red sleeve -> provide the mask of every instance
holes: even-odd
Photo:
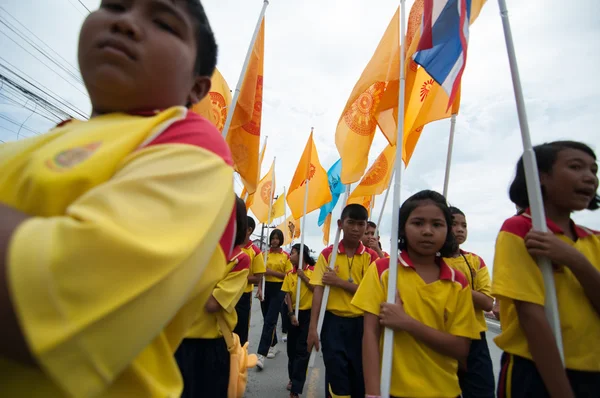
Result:
[[[377,269],[378,273],[380,279],[382,275],[389,267],[390,259],[388,258],[380,258],[382,259],[377,259],[375,262]]]
[[[245,253],[241,253],[237,258],[238,262],[237,263],[232,269],[230,272],[238,272],[244,270],[249,269],[250,265],[250,260],[249,256]]]

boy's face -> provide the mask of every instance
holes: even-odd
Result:
[[[92,103],[94,113],[149,111],[195,102],[204,97],[210,88],[210,77],[195,76],[194,69],[197,55],[196,26],[183,1],[155,0],[103,0],[99,9],[88,16],[83,25],[80,33],[78,55],[80,69]]]
[[[353,244],[357,244],[361,241],[364,236],[367,225],[367,220],[358,220],[348,217],[338,222],[340,227],[341,227],[344,234],[343,239],[348,242]]]
[[[365,232],[362,239],[363,244],[367,246],[367,247],[371,247],[371,243],[373,242],[377,242],[378,240],[378,236],[376,239],[375,234],[376,229],[372,227],[367,225]]]

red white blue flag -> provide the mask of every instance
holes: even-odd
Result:
[[[422,31],[417,50],[413,56],[414,61],[423,67],[432,78],[442,87],[449,97],[448,109],[452,105],[458,92],[466,63],[469,32],[469,25],[471,10],[471,0],[424,0],[424,8],[421,27]]]

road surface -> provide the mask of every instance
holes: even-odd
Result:
[[[278,345],[279,352],[274,359],[265,359],[265,370],[250,369],[246,394],[245,398],[279,398],[289,397],[289,392],[285,389],[288,382],[286,345],[282,341]],[[325,371],[321,355],[319,353],[316,363],[316,367],[309,371],[307,380],[302,397],[311,398],[324,398],[325,388],[324,381]],[[253,299],[250,332],[249,336],[251,353],[256,353],[262,329],[263,319],[260,310],[260,305],[257,299]],[[501,351],[495,345],[492,340],[499,332],[499,323],[489,322],[488,341],[494,366],[494,373],[497,378],[499,368]],[[277,331],[279,336],[281,328],[279,324]]]

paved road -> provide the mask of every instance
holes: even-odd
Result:
[[[256,369],[249,370],[249,377],[246,398],[280,398],[289,397],[289,392],[285,389],[288,382],[287,369],[287,356],[285,343],[280,342],[278,345],[279,352],[274,359],[266,359],[265,367],[263,371],[259,371]],[[309,375],[305,387],[303,397],[310,398],[323,398],[325,390],[324,383],[324,378],[325,372],[321,355],[318,355],[316,367],[311,371],[309,369]],[[256,353],[261,333],[263,320],[258,300],[254,299],[252,305],[252,312],[250,334],[250,352]],[[496,336],[499,331],[499,327],[494,324],[490,324],[490,329],[488,332],[488,341],[494,366],[494,375],[498,376],[501,352],[491,340]],[[278,334],[280,331],[280,326],[278,326]]]

